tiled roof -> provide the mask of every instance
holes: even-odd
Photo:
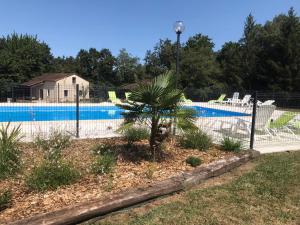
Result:
[[[42,83],[46,81],[57,81],[72,75],[78,75],[74,73],[46,73],[42,75],[34,78],[33,79],[26,82],[22,83],[23,86],[33,86]]]

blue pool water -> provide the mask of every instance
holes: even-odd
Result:
[[[0,122],[4,122],[29,121],[51,121],[72,120],[76,120],[76,110],[75,106],[31,106],[4,106],[0,108]],[[123,110],[115,106],[80,106],[80,120],[94,120],[117,119],[121,119],[122,115],[121,114]],[[236,112],[222,110],[202,107],[196,106],[192,106],[197,112],[197,117],[218,117],[241,116],[249,116],[248,114]]]

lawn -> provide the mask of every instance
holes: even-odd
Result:
[[[237,179],[218,186],[216,186],[188,191],[175,198],[171,198],[171,200],[144,213],[137,213],[129,212],[127,216],[117,215],[111,216],[93,225],[116,224],[207,224],[213,225],[222,224],[259,224],[263,225],[270,224],[300,224],[300,151],[296,152],[271,154],[262,156],[255,161],[255,167],[250,171],[244,174]]]

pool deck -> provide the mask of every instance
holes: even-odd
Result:
[[[247,107],[233,106],[225,104],[213,104],[205,102],[195,102],[192,104],[184,104],[188,106],[199,106],[208,108],[251,114],[248,116],[243,116],[241,117],[237,116],[215,117],[198,117],[196,121],[197,126],[212,136],[215,141],[218,142],[223,138],[224,133],[220,132],[220,126],[221,122],[225,122],[225,129],[230,127],[230,123],[234,123],[238,117],[251,122],[252,107]],[[70,120],[68,121],[39,121],[17,122],[11,122],[12,127],[21,124],[21,128],[24,135],[23,141],[27,142],[33,140],[36,136],[41,135],[45,137],[53,130],[61,130],[71,134],[74,138],[76,135],[76,120]],[[105,120],[79,120],[79,132],[80,138],[100,138],[115,137],[120,135],[116,131],[124,120],[121,119],[109,119]],[[300,149],[300,140],[292,138],[284,139],[261,140],[259,136],[256,134],[255,149],[263,153],[265,153]],[[75,106],[75,103],[53,103],[37,102],[35,103],[0,103],[0,106],[27,106],[31,107],[34,106]],[[104,102],[100,103],[80,103],[80,106],[114,106],[114,104],[109,102]],[[242,134],[237,138],[244,140],[245,147],[249,146],[249,134]],[[276,109],[271,118],[275,119],[281,115],[283,111],[277,110]],[[1,124],[5,124],[8,122],[3,122]]]

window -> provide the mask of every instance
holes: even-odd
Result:
[[[68,90],[64,90],[64,97],[68,97]]]
[[[76,77],[72,77],[72,83],[75,84],[76,84]]]
[[[51,96],[50,95],[50,89],[47,89],[47,97]]]
[[[79,90],[79,96],[82,96],[83,95],[83,91],[81,90]]]

